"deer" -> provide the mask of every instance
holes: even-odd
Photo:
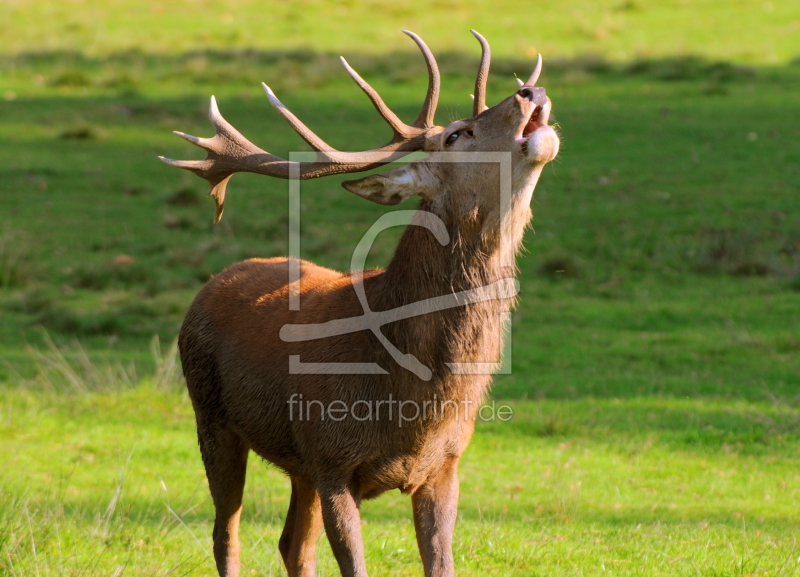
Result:
[[[282,179],[308,179],[364,171],[394,163],[413,151],[428,155],[383,172],[341,183],[348,192],[387,207],[417,195],[420,199],[386,268],[338,272],[292,256],[249,260],[232,265],[209,280],[192,302],[178,335],[180,358],[196,419],[198,442],[215,511],[212,537],[214,558],[220,577],[236,577],[240,570],[239,530],[248,456],[251,451],[289,475],[291,496],[278,548],[290,577],[315,576],[316,545],[323,528],[343,577],[367,576],[360,518],[360,503],[392,489],[410,495],[417,542],[426,577],[453,577],[455,568],[452,547],[459,495],[458,463],[474,432],[477,407],[486,399],[493,372],[469,369],[498,363],[505,338],[501,318],[516,302],[516,255],[532,215],[530,203],[542,169],[559,153],[559,137],[550,122],[552,104],[544,89],[535,85],[543,68],[541,54],[531,75],[513,94],[489,108],[485,101],[491,54],[487,40],[472,30],[482,49],[475,87],[472,117],[441,126],[433,124],[441,85],[438,65],[428,46],[415,33],[404,31],[419,47],[428,70],[428,90],[416,121],[408,125],[387,107],[378,93],[342,58],[346,70],[394,133],[390,141],[379,148],[355,153],[335,150],[309,129],[263,84],[271,105],[316,152],[315,161],[293,162],[256,147],[223,118],[212,95],[209,116],[216,134],[208,139],[175,132],[207,152],[205,160],[161,160],[207,179],[216,208],[214,223],[222,217],[227,184],[235,172],[250,172]],[[505,173],[501,162],[479,162],[481,155],[507,158]]]

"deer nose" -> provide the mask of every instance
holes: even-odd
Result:
[[[545,89],[541,87],[522,86],[518,92],[519,96],[539,106],[543,106],[547,102],[547,98]]]

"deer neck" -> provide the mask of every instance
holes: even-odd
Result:
[[[444,246],[424,227],[411,225],[404,232],[391,262],[384,274],[382,289],[375,294],[373,310],[389,310],[445,295],[478,289],[500,280],[516,276],[515,256],[531,216],[527,197],[516,199],[504,218],[477,209],[464,216],[453,218],[454,210],[425,201],[418,210],[431,212],[443,220],[449,234],[449,242]],[[488,300],[464,306],[440,310],[386,326],[386,335],[402,351],[413,354],[439,376],[450,376],[449,362],[497,362],[502,346],[503,313],[507,313],[513,305],[513,298]],[[447,396],[481,398],[489,381],[488,375],[475,379],[439,379],[438,393]],[[457,385],[457,390],[439,390]],[[471,387],[471,392],[465,391],[464,387]]]
[[[424,200],[418,211],[431,213],[441,220],[448,232],[449,241],[443,246],[426,227],[415,225],[416,219],[404,232],[393,257],[385,272],[386,289],[375,304],[385,309],[405,305],[446,294],[482,287],[498,280],[516,276],[516,258],[525,230],[532,216],[529,206],[533,187],[529,193],[511,196],[507,210],[501,215],[498,209],[483,210],[477,207],[463,214],[446,205]]]

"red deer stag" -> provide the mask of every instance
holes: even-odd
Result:
[[[290,258],[253,259],[228,267],[201,290],[190,307],[179,335],[180,357],[196,416],[199,444],[216,513],[213,535],[214,557],[220,576],[239,575],[239,527],[248,454],[251,450],[288,473],[293,493],[278,546],[290,577],[315,575],[315,546],[323,525],[343,577],[367,576],[359,512],[360,502],[395,488],[411,495],[418,546],[427,577],[454,576],[452,542],[459,490],[456,466],[472,435],[476,414],[491,381],[490,371],[470,370],[498,360],[503,340],[501,316],[514,302],[515,255],[531,217],[529,205],[543,166],[557,155],[560,140],[548,122],[552,106],[543,88],[534,86],[541,70],[541,57],[529,79],[515,93],[490,109],[484,104],[490,56],[487,42],[473,30],[483,49],[475,87],[473,117],[442,127],[433,124],[440,86],[438,67],[428,47],[414,33],[406,32],[422,50],[429,73],[428,93],[416,121],[405,125],[384,103],[379,95],[342,59],[345,68],[395,133],[386,145],[368,152],[341,152],[330,147],[302,123],[264,86],[271,104],[318,154],[315,162],[291,163],[256,147],[223,119],[212,96],[210,114],[216,135],[208,139],[176,133],[207,151],[205,161],[163,160],[209,180],[220,220],[227,182],[234,172],[252,172],[280,178],[311,179],[328,175],[363,171],[392,162],[411,151],[427,151],[428,157],[388,171],[343,183],[345,189],[378,204],[393,205],[415,194],[422,199],[386,270],[340,272]],[[504,162],[480,162],[481,158],[505,158]],[[301,306],[290,306],[293,293]]]

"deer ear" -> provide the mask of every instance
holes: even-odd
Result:
[[[424,198],[432,198],[435,194],[439,187],[439,181],[425,164],[416,162],[379,174],[367,176],[356,180],[350,180],[342,182],[342,186],[349,191],[364,198],[383,205],[395,205],[414,195],[418,195]]]

